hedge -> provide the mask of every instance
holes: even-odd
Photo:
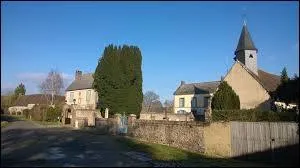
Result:
[[[281,121],[294,121],[298,122],[299,120],[299,115],[297,115],[295,111],[276,112],[270,111],[263,111],[254,109],[251,109],[247,110],[213,110],[212,113],[212,120],[215,121],[238,121],[251,122],[268,121],[272,122]]]
[[[56,106],[57,107],[52,108],[54,107],[49,107],[46,112],[47,116],[46,114],[46,121],[51,121],[56,122],[54,121],[59,121],[58,117],[62,117],[61,116],[62,109],[61,108]]]

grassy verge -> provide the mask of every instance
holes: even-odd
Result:
[[[177,162],[184,166],[210,166],[223,166],[227,167],[227,166],[231,167],[234,166],[243,167],[248,166],[252,167],[263,166],[268,166],[264,164],[243,161],[239,161],[231,159],[223,158],[216,158],[204,155],[204,154],[195,153],[184,150],[183,150],[165,145],[151,143],[147,143],[130,138],[117,137],[117,141],[126,146],[132,150],[140,152],[144,152],[150,154],[151,157],[153,161],[162,162]]]
[[[1,121],[1,128],[3,128],[9,125],[9,122],[7,121]]]
[[[58,125],[56,126],[63,125],[59,122],[55,122],[41,121],[32,121],[38,124],[46,126],[51,125]]]

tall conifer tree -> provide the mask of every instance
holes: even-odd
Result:
[[[138,47],[134,46],[118,46],[108,45],[104,50],[102,57],[99,59],[97,68],[96,68],[94,76],[94,87],[98,93],[99,107],[103,109],[108,108],[112,114],[117,113],[121,113],[125,112],[127,114],[133,113],[139,115],[141,110],[142,100],[142,75],[141,66],[142,56],[140,51]]]

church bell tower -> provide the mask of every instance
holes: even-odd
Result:
[[[237,47],[234,54],[235,54],[235,58],[234,59],[239,61],[242,63],[250,70],[255,74],[258,75],[257,60],[257,51],[258,51],[253,42],[247,28],[246,23],[244,23]]]

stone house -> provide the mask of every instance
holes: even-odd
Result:
[[[182,114],[188,112],[195,112],[199,115],[203,115],[204,114],[204,110],[208,108],[210,105],[210,99],[213,95],[220,83],[220,81],[205,82],[199,83],[195,83],[187,84],[184,82],[182,80],[180,85],[174,93],[174,113],[178,114]]]
[[[13,106],[8,108],[9,115],[10,114],[17,114],[21,115],[24,109],[31,109],[36,105],[48,105],[51,100],[51,95],[39,94],[33,94],[31,95],[22,95],[18,97]],[[63,104],[66,97],[58,95],[54,95],[54,104]]]
[[[244,24],[242,30],[239,40],[238,45],[234,53],[236,57],[234,59],[234,64],[222,80],[226,81],[233,89],[239,97],[240,101],[240,108],[243,109],[259,108],[264,109],[270,109],[271,97],[271,93],[276,90],[276,89],[280,83],[280,76],[269,73],[257,68],[257,60],[258,56],[257,53],[258,51],[253,42],[247,28],[246,24]],[[187,84],[186,85],[183,81],[174,93],[174,113],[190,112],[194,111],[203,116],[203,110],[210,107],[211,100],[221,81],[215,81],[213,82],[207,82]]]
[[[65,95],[66,104],[69,105],[75,105],[77,109],[78,108],[87,109],[96,109],[98,100],[98,95],[97,93],[92,87],[94,79],[93,78],[93,74],[89,73],[85,74],[82,74],[82,71],[76,70],[75,75],[75,80],[67,87]]]

